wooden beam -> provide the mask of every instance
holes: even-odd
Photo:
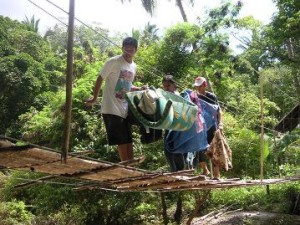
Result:
[[[73,69],[73,53],[74,25],[74,18],[75,0],[70,0],[69,7],[69,20],[68,33],[67,54],[67,66],[66,87],[66,93],[65,114],[65,126],[63,138],[62,155],[62,159],[66,164],[69,148],[70,137],[71,129],[71,121],[72,99],[72,91]]]

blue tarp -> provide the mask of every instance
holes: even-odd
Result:
[[[164,146],[166,150],[172,153],[182,153],[182,154],[190,152],[201,151],[206,150],[209,146],[207,139],[207,132],[212,126],[217,125],[217,117],[219,108],[219,104],[211,104],[201,99],[194,96],[191,90],[187,90],[182,93],[183,97],[187,100],[195,103],[199,107],[199,111],[197,117],[198,117],[195,121],[193,125],[189,130],[183,131],[169,131],[165,140]]]
[[[199,113],[197,114],[198,120],[197,118],[191,128],[185,131],[175,131],[169,130],[165,140],[164,146],[167,151],[173,153],[185,153],[198,151],[202,151],[208,148],[209,146],[207,142],[207,138],[206,129],[204,121],[203,114],[201,113],[201,109],[199,109]],[[187,90],[188,91],[183,92],[183,97],[188,100],[191,101],[191,97],[190,95],[191,91]]]
[[[201,107],[202,113],[202,115],[204,119],[206,125],[206,129],[209,130],[212,126],[216,126],[217,128],[217,117],[219,109],[219,105],[217,104],[211,104],[199,98],[199,102]]]

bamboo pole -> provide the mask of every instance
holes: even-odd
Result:
[[[72,98],[72,88],[73,66],[73,50],[74,28],[74,18],[75,0],[70,0],[69,5],[69,18],[68,33],[67,54],[67,65],[66,86],[66,93],[65,114],[65,126],[63,138],[62,155],[62,159],[65,164],[67,161],[67,157],[69,149],[69,144],[71,128],[71,120]]]
[[[264,177],[264,173],[263,172],[264,168],[263,163],[264,165],[264,114],[263,110],[264,112],[263,89],[263,85],[264,79],[263,74],[261,71],[259,74],[260,92],[260,108],[261,126],[260,143],[260,180],[262,181]]]

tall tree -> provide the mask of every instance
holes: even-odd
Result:
[[[184,9],[183,6],[182,2],[184,1],[181,0],[176,0],[176,4],[180,11],[182,17],[184,21],[184,22],[188,22],[188,20]],[[190,0],[190,3],[193,7],[194,5],[194,0]]]
[[[267,36],[273,45],[271,47],[271,52],[274,58],[279,60],[292,68],[293,68],[293,76],[294,84],[296,88],[297,97],[300,99],[300,78],[299,80],[300,72],[299,68],[300,58],[300,36],[299,32],[300,20],[300,16],[299,12],[300,8],[300,2],[297,0],[275,0],[278,9],[278,13],[274,17],[273,21],[271,23],[268,31]]]
[[[22,23],[26,26],[27,30],[32,31],[36,33],[38,33],[39,27],[39,25],[40,19],[38,19],[36,20],[34,16],[34,14],[31,18],[30,20],[26,15],[24,22],[23,20]]]
[[[141,45],[149,46],[150,44],[159,40],[159,36],[157,34],[158,30],[159,30],[155,24],[150,24],[149,22],[145,25],[144,29],[141,34],[140,39]]]
[[[141,0],[141,2],[143,6],[147,13],[150,13],[151,17],[152,16],[155,10],[157,3],[157,1],[155,0]],[[179,9],[184,22],[188,22],[188,21],[183,5],[183,1],[181,0],[176,0],[176,5]],[[191,0],[189,1],[192,6],[194,6],[194,0]],[[122,3],[126,2],[126,0],[121,0]],[[132,0],[128,0],[129,2]]]
[[[45,40],[37,34],[26,30],[22,24],[11,20],[11,19],[0,16],[0,98],[0,108],[1,112],[0,119],[0,133],[5,134],[7,129],[17,122],[18,116],[27,111],[32,106],[37,107],[38,103],[35,101],[37,96],[44,91],[48,91],[50,87],[49,77],[50,79],[50,71],[43,66],[46,58],[51,57],[49,45],[46,40]]]
[[[147,13],[148,13],[152,16],[154,12],[157,2],[156,0],[141,0],[141,2],[143,6]],[[127,1],[125,0],[119,0],[123,3]],[[131,0],[127,0],[130,2],[131,2]]]

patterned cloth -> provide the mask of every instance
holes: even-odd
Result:
[[[149,118],[150,115],[145,114],[138,106],[142,96],[143,91],[130,92],[126,93],[126,100],[128,101],[130,109],[136,118],[140,122],[146,127],[157,129],[164,129],[171,130],[182,131],[190,129],[193,125],[196,119],[198,108],[195,104],[186,100],[182,97],[169,92],[164,91],[161,89],[155,89],[155,91],[158,96],[156,103],[157,108],[155,114],[155,120]]]
[[[212,159],[213,166],[217,167],[221,169],[222,168],[226,171],[227,171],[233,167],[232,164],[232,152],[224,136],[223,132],[222,132],[218,129],[215,133],[214,137],[206,153],[208,157]]]

